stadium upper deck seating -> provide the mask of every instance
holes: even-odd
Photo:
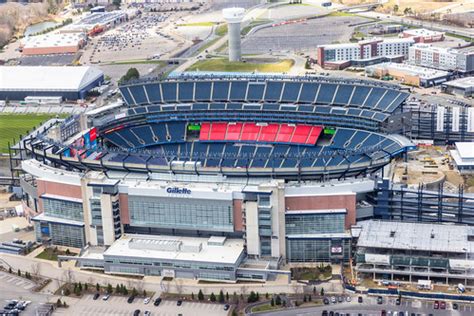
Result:
[[[408,97],[408,93],[384,86],[374,86],[370,83],[332,82],[328,79],[320,81],[303,79],[290,81],[271,79],[256,81],[248,79],[244,80],[231,79],[209,80],[196,78],[192,80],[174,81],[163,81],[136,83],[119,87],[127,104],[134,105],[158,103],[209,102],[258,102],[335,105],[354,107],[361,107],[387,113],[392,113]]]

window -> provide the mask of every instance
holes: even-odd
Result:
[[[53,199],[45,197],[42,197],[43,204],[43,208],[45,215],[60,218],[81,221],[83,221],[83,208],[82,203],[78,202],[74,202],[66,200]]]

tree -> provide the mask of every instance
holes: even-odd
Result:
[[[210,300],[211,302],[215,302],[216,301],[216,297],[214,293],[212,292],[211,291]]]
[[[137,290],[135,289],[137,288],[132,288],[132,294],[133,296],[137,296],[138,294]]]
[[[204,295],[201,289],[200,289],[198,293],[198,300],[200,301],[204,300]]]
[[[260,293],[256,292],[256,298],[255,296],[256,301],[259,301],[260,299],[259,294]]]
[[[107,286],[107,293],[110,293],[108,294],[112,293],[113,289],[112,285],[109,283]]]
[[[258,293],[256,293],[253,291],[251,291],[249,296],[248,297],[247,301],[249,302],[247,303],[252,303],[258,301]]]
[[[62,305],[62,303],[60,299],[58,298],[56,303],[57,307],[61,307]]]
[[[129,68],[125,75],[120,78],[119,83],[122,83],[133,79],[137,79],[141,76],[140,75],[137,69],[133,67],[131,68]]]
[[[121,292],[121,286],[120,288],[119,284],[117,284],[115,289],[115,293],[118,294],[122,293]]]
[[[308,296],[308,302],[311,302],[312,301],[312,297],[310,293]]]
[[[265,298],[268,299],[269,297],[268,291],[265,295]]]
[[[320,292],[320,296],[324,296],[324,288],[321,288]]]
[[[39,263],[35,263],[31,265],[31,270],[34,276],[39,276],[40,272],[41,265]]]
[[[64,290],[64,294],[65,296],[69,296],[71,294],[69,289],[67,286]]]
[[[80,281],[78,284],[78,288],[79,292],[82,292],[82,284]]]
[[[11,275],[13,273],[12,269],[10,266],[8,271]]]
[[[283,300],[282,302],[282,306],[284,306],[285,308],[286,304],[286,300]]]
[[[19,276],[21,276],[21,271],[22,270],[18,269],[17,274]]]
[[[303,302],[307,302],[307,298],[306,295],[304,295],[303,300]]]
[[[281,297],[278,295],[277,295],[275,300],[275,304],[277,305],[281,305],[282,303]]]
[[[225,301],[225,297],[223,292],[224,291],[220,290],[218,298],[219,303],[223,303]]]
[[[191,299],[194,300],[195,299],[194,294],[192,291],[191,295]]]
[[[270,301],[271,306],[274,306],[275,305],[275,301],[273,297],[271,299],[271,303]]]
[[[123,284],[122,290],[122,294],[127,295],[128,295],[128,290],[126,286],[124,285]]]
[[[393,7],[393,12],[396,13],[399,11],[399,7],[396,3]]]
[[[98,291],[100,291],[100,284],[98,283],[96,283],[96,291],[100,292]]]
[[[229,301],[229,294],[230,293],[226,292],[226,301]]]
[[[234,290],[233,295],[233,299],[232,299],[235,305],[236,304],[237,304],[239,300],[239,299],[236,292]]]
[[[85,283],[84,286],[84,290],[87,291],[88,291],[88,283]]]

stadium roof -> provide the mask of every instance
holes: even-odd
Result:
[[[427,223],[401,222],[368,220],[357,224],[362,228],[357,244],[358,247],[398,249],[424,251],[462,253],[466,251],[470,253],[474,252],[474,241],[471,241],[471,236],[474,236],[474,228],[468,226]]]
[[[102,71],[96,68],[88,66],[0,66],[0,91],[79,91],[103,75]]]

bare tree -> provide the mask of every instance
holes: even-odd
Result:
[[[40,274],[41,266],[39,262],[38,262],[31,264],[31,271],[34,276],[38,277]]]
[[[175,284],[176,292],[179,296],[180,295],[183,293],[183,283],[181,279],[175,279]]]
[[[138,280],[135,285],[135,287],[138,292],[138,293],[142,293],[144,288],[144,282],[141,278],[141,280]]]
[[[67,270],[63,272],[63,281],[66,283],[70,284],[74,282],[74,275],[73,271],[69,268]]]

